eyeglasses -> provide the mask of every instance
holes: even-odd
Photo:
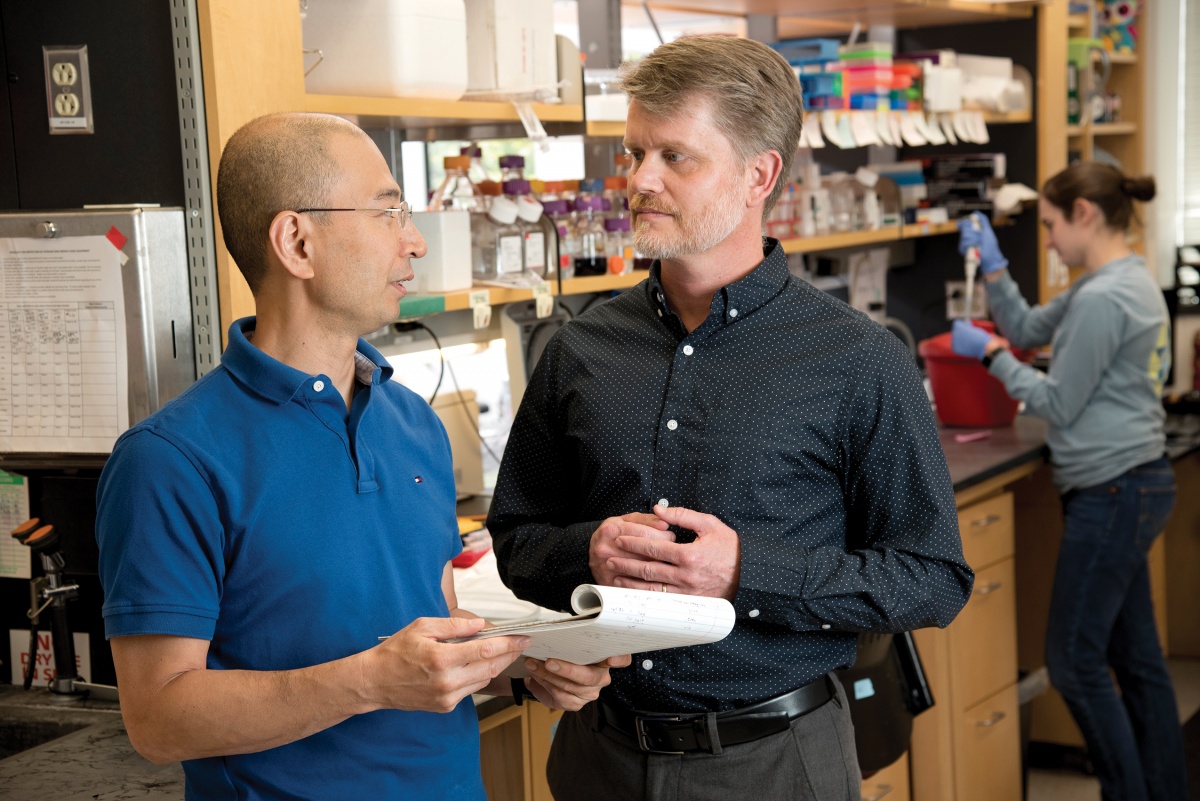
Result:
[[[412,214],[411,206],[405,201],[401,201],[398,207],[377,209],[378,208],[308,208],[294,210],[299,214],[314,212],[326,212],[349,211],[383,213],[392,219],[396,219],[401,230],[405,229]]]

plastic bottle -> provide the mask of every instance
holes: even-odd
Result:
[[[472,221],[473,278],[480,281],[494,281],[506,275],[522,272],[523,266],[523,241],[522,232],[516,224],[517,216],[517,205],[510,199],[503,196],[492,197],[487,213],[478,217],[478,222]]]
[[[504,182],[511,180],[522,180],[525,178],[524,173],[524,168],[525,162],[523,156],[511,155],[499,157],[499,165],[501,169],[500,181],[503,186]]]
[[[795,185],[789,183],[781,194],[774,207],[769,214],[764,225],[767,236],[781,240],[789,238],[795,234],[797,228],[796,201],[796,191]]]
[[[548,264],[547,253],[547,236],[541,224],[544,206],[532,197],[530,182],[522,179],[512,179],[503,184],[505,196],[516,204],[518,217],[516,224],[521,232],[522,240],[522,258],[523,268],[543,277],[553,273],[553,266]]]
[[[632,168],[633,160],[631,153],[621,151],[614,154],[614,175],[627,178]]]
[[[575,199],[584,198],[603,197],[604,185],[602,179],[587,178],[580,181],[578,193]],[[599,205],[596,210],[599,210]],[[577,211],[579,210],[577,205]]]
[[[609,274],[618,275],[630,274],[633,270],[635,260],[633,238],[631,231],[631,219],[627,216],[610,216],[604,220],[604,225],[607,235],[606,247],[607,251],[607,268]]]
[[[470,165],[468,169],[468,175],[477,186],[486,181],[492,180],[491,177],[485,169],[482,160],[482,149],[476,145],[470,145],[460,148],[460,155],[467,155],[470,159]]]
[[[563,181],[547,181],[543,183],[543,188],[538,198],[544,205],[549,202],[558,200],[562,198],[564,187]]]
[[[602,195],[610,202],[610,207],[607,211],[609,217],[617,217],[628,216],[627,199],[627,179],[622,176],[608,176],[603,179],[604,190]]]
[[[578,242],[567,201],[560,199],[554,199],[543,202],[543,208],[546,216],[554,226],[557,233],[558,270],[561,278],[570,278],[574,276],[575,260],[578,250]]]
[[[429,205],[429,211],[435,211],[455,209],[470,211],[480,210],[482,194],[469,177],[468,172],[470,160],[469,156],[458,156],[448,156],[443,159],[445,174],[444,180],[432,196]]]
[[[605,230],[601,211],[603,198],[581,194],[575,201],[576,215],[576,232],[578,239],[578,250],[575,262],[575,276],[603,275],[607,270],[607,234]]]

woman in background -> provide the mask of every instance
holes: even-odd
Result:
[[[985,217],[977,214],[960,222],[960,252],[978,246],[990,309],[1002,338],[962,320],[954,323],[952,345],[956,353],[979,358],[1014,398],[1025,402],[1025,413],[1047,420],[1053,474],[1064,508],[1064,529],[1053,588],[1046,649],[1047,668],[1085,738],[1106,801],[1169,801],[1188,798],[1186,766],[1175,696],[1156,631],[1146,555],[1173,509],[1176,489],[1171,464],[1164,456],[1162,389],[1170,364],[1170,321],[1160,288],[1126,240],[1136,201],[1150,201],[1156,193],[1152,177],[1130,178],[1107,164],[1081,162],[1053,176],[1044,186],[1038,209],[1050,245],[1068,265],[1084,267],[1085,273],[1066,291],[1044,305],[1031,308],[1022,297]],[[1022,363],[1009,352],[1009,343],[1021,349],[1052,345],[1052,363],[1046,375]]]

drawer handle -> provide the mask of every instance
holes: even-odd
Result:
[[[1001,581],[992,581],[985,585],[976,588],[976,593],[982,595],[986,595],[998,590],[1003,586]]]
[[[876,784],[878,792],[868,798],[867,797],[863,798],[863,801],[878,801],[891,793],[893,788],[890,784]]]
[[[997,514],[990,514],[983,518],[972,520],[970,524],[973,527],[977,527],[981,528],[990,526],[1001,521],[1002,517]]]
[[[982,727],[991,727],[996,725],[1006,718],[1006,713],[1002,711],[995,711],[988,720],[980,720],[976,721],[976,725]]]

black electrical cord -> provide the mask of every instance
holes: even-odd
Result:
[[[446,363],[441,344],[436,334],[430,328],[420,321],[396,322],[393,327],[398,332],[405,332],[419,329],[425,331],[434,342],[438,352],[440,365],[438,379],[432,394],[427,401],[431,406],[436,398],[440,389],[445,375]]]
[[[443,349],[437,336],[428,326],[418,321],[408,321],[394,324],[394,329],[399,332],[410,331],[420,329],[426,332],[433,341],[438,351],[440,366],[439,378],[432,395],[427,401],[431,406],[440,389],[445,372],[449,369],[452,381],[459,398],[459,403],[462,407],[469,424],[484,448],[499,465],[500,459],[484,439],[473,415],[469,412],[466,399],[460,389],[452,366],[445,358]]]

